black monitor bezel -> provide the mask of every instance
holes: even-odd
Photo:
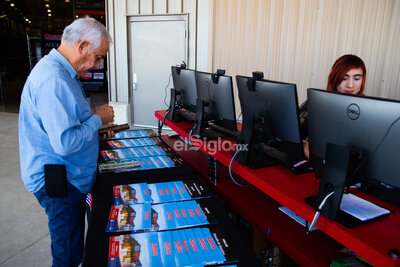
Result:
[[[194,113],[196,110],[197,89],[196,87],[195,72],[197,71],[190,69],[184,69],[180,67],[175,66],[171,66],[171,73],[175,92],[177,96],[176,99],[176,104],[178,109],[185,109],[190,111]],[[189,90],[191,91],[186,90],[180,86],[176,85],[180,75],[189,75],[185,73],[193,73],[193,80],[191,80],[191,84],[187,87],[191,89]]]
[[[205,103],[204,110],[203,119],[203,123],[211,121],[214,123],[231,131],[237,131],[237,121],[235,107],[235,103],[233,85],[232,76],[226,75],[221,75],[217,77],[219,78],[213,80],[214,73],[196,71],[196,83],[198,99],[199,99]],[[231,100],[222,104],[217,103],[222,99],[216,98],[216,90],[220,90],[222,89],[226,89],[222,92],[224,96]],[[203,84],[200,76],[208,76],[208,80],[209,84]],[[225,80],[229,85],[225,87],[221,86],[221,80]],[[224,110],[228,109],[227,112],[220,112],[222,106]],[[229,116],[223,116],[225,115],[221,113],[229,113]]]
[[[325,157],[322,154],[326,151],[320,147],[324,144],[331,143],[342,146],[347,146],[360,157],[356,160],[353,160],[353,164],[346,180],[346,185],[351,185],[360,181],[363,190],[384,200],[394,204],[400,206],[400,198],[397,196],[400,191],[400,180],[394,178],[396,171],[392,171],[391,179],[383,178],[381,173],[378,175],[376,170],[382,167],[373,166],[371,171],[371,165],[384,162],[380,160],[384,152],[379,150],[371,154],[388,128],[390,123],[388,122],[383,122],[384,113],[380,114],[378,112],[393,112],[393,107],[391,104],[392,109],[386,108],[388,103],[399,104],[399,118],[400,116],[400,101],[375,97],[366,96],[352,95],[336,92],[331,92],[319,89],[310,88],[307,90],[308,100],[308,115],[310,159],[311,164],[320,174],[323,170]],[[362,120],[346,118],[347,114],[353,113],[356,111],[344,111],[346,105],[349,109],[351,104],[359,107],[359,115]],[[358,137],[369,142],[369,146],[361,141],[351,139],[350,135],[357,136],[353,133],[345,133],[351,131],[362,133],[364,137]],[[337,128],[342,138],[349,139],[343,141],[338,139],[334,140],[328,135],[333,135],[333,130],[330,128]],[[317,125],[324,125],[321,121],[329,115],[330,120],[328,126],[324,126],[322,131],[315,129]],[[338,120],[335,116],[339,116],[340,108],[344,114],[340,115],[343,120],[342,125],[346,125],[346,128],[340,126]],[[392,149],[395,144],[389,141],[392,145],[386,144],[384,148]],[[332,106],[327,101],[336,102],[338,106]],[[330,100],[324,100],[322,97],[331,98]],[[377,124],[385,124],[387,127],[380,126]],[[393,180],[397,181],[397,184],[393,184]],[[316,104],[322,107],[317,109]],[[328,108],[331,109],[329,111],[323,111]],[[374,120],[382,116],[380,120]],[[366,122],[371,125],[363,125]],[[395,154],[395,150],[389,153]],[[386,170],[391,166],[383,168]],[[320,139],[325,139],[321,143]],[[391,165],[396,167],[396,163]],[[374,142],[370,141],[372,138]]]
[[[298,103],[297,88],[296,84],[284,82],[262,79],[255,80],[252,86],[248,83],[251,81],[252,77],[237,75],[236,79],[242,111],[242,117],[246,118],[246,105],[249,105],[250,100],[251,100],[255,103],[250,103],[252,111],[250,113],[254,111],[254,109],[260,109],[258,99],[250,99],[247,94],[248,90],[257,90],[259,83],[267,84],[271,84],[284,87],[284,88],[292,91],[290,93],[294,104],[289,116],[293,116],[292,121],[298,126],[294,126],[290,123],[288,124],[290,129],[294,130],[296,136],[291,140],[287,140],[278,136],[269,136],[272,139],[280,139],[280,143],[272,143],[271,146],[277,146],[278,149],[286,153],[294,158],[303,158],[304,156],[303,144],[300,132],[300,125],[298,107]],[[261,158],[261,161],[265,161],[265,166],[273,165],[274,164],[262,158],[262,152],[258,151],[257,147],[260,140],[256,140],[254,132],[251,137],[247,136],[246,140],[240,140],[244,143],[247,143],[249,150],[247,154],[246,164],[253,168],[263,167],[262,162],[258,163],[252,162],[257,160],[257,158]],[[244,120],[243,122],[243,126],[248,128],[252,127],[254,131],[256,122],[252,121],[249,126]],[[268,132],[262,134],[268,136]],[[265,129],[261,129],[261,131],[265,131]],[[250,155],[254,153],[254,157]],[[249,115],[254,117],[254,114]],[[252,150],[257,152],[253,153]],[[292,142],[295,138],[296,140]]]

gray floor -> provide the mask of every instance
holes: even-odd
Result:
[[[35,197],[26,190],[20,176],[18,136],[18,114],[12,113],[0,112],[0,200],[1,205],[0,216],[0,267],[14,267],[19,266],[42,267],[51,266],[52,261],[50,249],[50,237],[47,225],[47,218],[42,207],[38,203]],[[174,134],[172,131],[164,130],[163,134]]]
[[[31,266],[51,266],[50,238],[47,226],[47,217],[34,196],[26,190],[20,177],[18,141],[18,114],[0,112],[0,173],[0,201],[1,205],[0,216],[0,267]]]

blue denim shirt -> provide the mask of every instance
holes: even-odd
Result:
[[[22,92],[19,116],[19,144],[21,175],[24,183],[29,192],[35,193],[44,186],[44,164],[64,164],[66,168],[68,181],[83,193],[87,193],[91,191],[95,178],[99,148],[98,130],[102,124],[100,117],[91,113],[90,107],[75,70],[72,66],[57,50],[53,49],[50,53],[39,61],[29,75]]]

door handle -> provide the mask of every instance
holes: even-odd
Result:
[[[133,73],[133,90],[136,91],[137,91],[137,74],[135,73]]]

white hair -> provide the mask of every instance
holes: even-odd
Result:
[[[112,39],[105,26],[98,21],[93,18],[88,17],[86,18],[80,18],[75,20],[63,30],[62,41],[63,42],[70,46],[71,45],[78,43],[82,41],[88,41],[91,45],[89,52],[99,47],[101,44],[102,37],[104,36],[110,45],[112,43]]]

